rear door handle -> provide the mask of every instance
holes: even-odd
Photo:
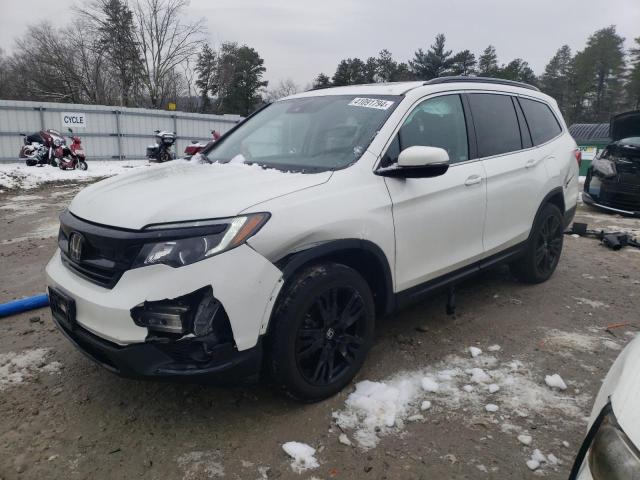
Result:
[[[479,175],[473,175],[469,177],[468,177],[465,182],[465,186],[469,186],[473,185],[478,184],[482,181],[482,177]]]
[[[533,159],[529,159],[525,164],[525,168],[530,168],[534,167],[538,164],[540,160]]]

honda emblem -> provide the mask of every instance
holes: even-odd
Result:
[[[82,235],[76,232],[73,232],[70,237],[69,242],[69,255],[72,261],[80,263],[82,255],[83,239]]]

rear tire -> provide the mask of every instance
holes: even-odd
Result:
[[[373,342],[375,318],[374,302],[369,286],[359,273],[347,266],[334,263],[323,263],[304,269],[285,286],[272,320],[273,324],[268,337],[268,365],[270,374],[280,388],[291,397],[304,402],[320,401],[337,393],[349,383],[360,369]]]
[[[26,165],[30,167],[37,165],[38,161],[36,160],[31,159],[27,159],[26,161]]]
[[[549,279],[555,271],[562,251],[564,231],[564,216],[557,206],[549,203],[544,206],[535,221],[523,256],[509,266],[511,271],[517,279],[523,282],[532,284],[541,283]]]

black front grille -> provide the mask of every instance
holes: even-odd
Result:
[[[63,264],[75,273],[88,281],[109,289],[114,287],[126,270],[130,269],[136,257],[142,246],[141,240],[131,231],[96,225],[78,218],[66,211],[60,217],[61,222],[58,243],[61,250]],[[82,237],[82,248],[79,260],[73,257],[70,251],[70,236],[75,233]]]
[[[64,211],[60,217],[60,228],[58,242],[62,255],[63,263],[72,271],[89,281],[109,289],[114,287],[125,272],[131,268],[142,247],[146,243],[170,241],[193,237],[222,233],[228,227],[224,224],[219,224],[195,227],[154,230],[133,230],[101,225],[81,219],[68,211]],[[70,241],[72,234],[79,234],[82,239],[82,246],[80,258],[75,258],[70,251]]]

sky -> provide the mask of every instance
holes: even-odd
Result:
[[[192,0],[187,15],[192,19],[204,18],[208,32],[208,41],[214,46],[228,40],[254,47],[264,59],[267,70],[265,77],[273,86],[283,79],[291,79],[303,88],[320,72],[332,75],[341,59],[351,57],[369,58],[385,48],[391,51],[396,60],[407,62],[418,48],[428,49],[438,32],[446,35],[448,49],[455,51],[469,49],[478,56],[487,45],[494,44],[501,64],[518,57],[527,61],[538,75],[542,72],[546,64],[560,46],[567,44],[575,51],[583,48],[589,35],[600,28],[616,24],[618,33],[626,39],[626,48],[631,47],[633,38],[640,37],[640,0],[449,0],[315,0]],[[27,34],[29,24],[48,19],[62,24],[69,19],[70,7],[81,0],[3,0],[0,18],[0,47],[11,53],[15,37]]]

